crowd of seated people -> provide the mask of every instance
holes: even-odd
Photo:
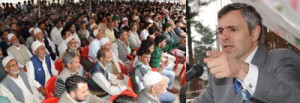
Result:
[[[59,103],[74,102],[79,102],[94,103],[93,101],[101,102],[125,103],[124,101],[135,103],[147,101],[153,103],[170,103],[175,102],[175,97],[179,92],[174,83],[176,79],[177,61],[182,61],[185,56],[186,23],[184,19],[185,17],[185,5],[177,3],[147,2],[119,1],[115,3],[110,1],[97,1],[73,3],[74,2],[66,2],[63,4],[41,2],[39,7],[33,0],[14,5],[7,3],[3,3],[0,7],[0,78],[0,100],[15,103],[40,103],[50,98],[55,98]],[[53,84],[49,82],[55,77]],[[48,85],[54,89],[51,91]]]

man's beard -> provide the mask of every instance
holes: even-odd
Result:
[[[112,64],[113,63],[106,61],[108,60],[104,60],[104,64],[107,66],[111,66]]]
[[[77,53],[77,48],[75,48],[71,47],[70,49],[69,47],[69,51],[76,53]]]
[[[18,43],[14,43],[13,45],[18,46],[20,45],[19,41]]]
[[[84,99],[85,100],[80,100],[76,94],[75,101],[80,102],[82,102],[86,100]]]
[[[76,30],[70,30],[70,31],[72,34],[75,33]]]
[[[21,71],[19,69],[15,71],[10,71],[10,73],[15,74],[17,74]]]

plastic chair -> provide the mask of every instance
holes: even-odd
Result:
[[[128,87],[129,87],[133,90],[134,89],[132,79],[131,75],[130,78],[128,80]]]
[[[27,70],[26,66],[24,66],[23,70],[26,74]]]
[[[130,74],[132,74],[133,70],[133,60],[130,65]]]
[[[180,77],[181,76],[184,71],[185,73],[186,65],[186,57],[184,55],[184,61],[183,66],[178,76]]]
[[[125,65],[123,65],[123,64],[119,62],[119,65],[121,70],[123,74],[128,75],[128,73],[126,69]]]
[[[58,74],[60,74],[60,73],[63,69],[64,67],[62,61],[62,59],[60,57],[59,59],[55,61],[54,65],[56,69],[57,71],[58,69]]]
[[[135,60],[134,59],[134,57],[132,55],[128,54],[127,53],[127,58],[131,61]]]
[[[55,87],[55,85],[57,77],[56,75],[52,77],[47,81],[45,88],[45,91],[48,99],[49,98],[54,97]]]
[[[158,68],[152,68],[151,67],[152,71],[158,72]]]
[[[86,60],[88,60],[90,58],[92,61],[94,65],[95,63],[94,58],[90,56],[88,56],[89,48],[90,47],[86,46],[82,48],[80,48],[81,53],[80,57],[81,56]]]
[[[89,48],[90,47],[86,46],[82,48],[81,47],[81,51],[83,55],[88,55],[89,49]]]
[[[182,86],[185,84],[186,80],[186,57],[184,55],[184,61],[183,66],[180,72],[178,77],[179,77],[184,73],[183,79],[182,80],[180,84]]]
[[[48,98],[42,101],[42,103],[58,103],[59,99],[55,97],[50,97],[52,98]]]
[[[126,95],[132,97],[136,99],[137,98],[137,94],[130,91],[125,90],[125,91],[122,92],[118,95],[114,95],[110,97],[110,101],[112,102],[120,95]]]
[[[177,56],[177,54],[176,50],[173,50],[175,58],[176,58],[175,62],[174,71],[176,71],[179,63],[180,57]]]

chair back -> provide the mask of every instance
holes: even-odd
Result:
[[[58,103],[59,99],[55,97],[50,97],[52,98],[48,98],[42,101],[42,103]]]
[[[47,81],[45,88],[45,91],[48,99],[49,98],[54,97],[55,88],[56,78],[57,80],[57,75],[56,75],[52,77]]]
[[[59,75],[62,71],[64,67],[62,61],[62,59],[60,57],[59,59],[55,61],[54,65],[56,69],[58,72]]]

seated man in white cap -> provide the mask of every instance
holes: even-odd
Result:
[[[36,41],[38,41],[42,43],[46,49],[47,54],[49,54],[52,60],[56,60],[56,50],[55,45],[49,38],[45,37],[42,31],[40,30],[42,29],[36,28],[34,30],[34,36],[36,39]]]
[[[5,70],[8,74],[1,83],[0,86],[0,91],[3,96],[8,97],[11,103],[41,103],[41,99],[42,101],[44,99],[38,91],[37,92],[36,86],[33,80],[26,75],[23,71],[20,71],[16,60],[11,57],[8,56],[3,59],[2,64],[4,66]]]
[[[24,44],[20,44],[18,39],[16,35],[11,33],[8,36],[8,40],[11,42],[12,46],[10,46],[7,50],[8,56],[10,56],[16,59],[14,60],[17,60],[18,64],[20,68],[23,68],[25,65],[29,60],[32,56],[32,55],[29,50],[28,50]]]
[[[125,84],[129,83],[128,82],[128,78],[130,78],[126,75],[123,75],[123,74],[120,67],[119,63],[122,63],[122,61],[112,53],[112,62],[109,68],[108,68],[110,73],[113,74],[112,77],[113,78],[117,80],[121,81]],[[101,49],[107,49],[111,51],[110,49],[111,47],[111,43],[108,38],[105,38],[105,37],[100,40]]]
[[[116,40],[115,34],[114,31],[114,24],[111,20],[111,23],[110,21],[107,29],[106,29],[104,33],[105,34],[105,38],[106,37],[112,42]]]
[[[31,45],[33,42],[34,40],[35,42],[35,39],[33,35],[34,35],[34,29],[32,26],[29,30],[30,36],[26,39],[25,43],[28,50],[30,50],[30,51],[32,54]]]
[[[42,43],[38,41],[34,41],[32,44],[32,49],[34,54],[32,58],[29,59],[31,60],[26,63],[27,73],[28,77],[29,77],[34,80],[35,85],[37,86],[43,95],[45,95],[45,88],[44,88],[48,80],[53,76],[58,74],[53,62],[48,54],[46,54],[45,48],[43,44]]]
[[[84,77],[85,77],[85,72],[81,64],[80,63],[80,59],[78,54],[73,52],[67,52],[64,54],[63,61],[62,59],[64,68],[63,70],[58,76],[55,85],[55,91],[54,96],[58,98],[61,98],[62,95],[65,91],[65,82],[67,78],[73,75],[78,75]]]
[[[128,22],[129,24],[128,18],[124,17],[123,19],[122,17],[122,23],[120,27],[120,29],[121,29],[126,26],[130,27],[129,26]]]
[[[79,56],[80,54],[80,53],[78,49],[77,50],[78,44],[78,43],[73,36],[71,36],[67,38],[66,39],[64,42],[67,46],[67,47],[63,53],[62,53],[61,57],[63,57],[66,52],[74,52],[78,54]]]
[[[141,40],[146,40],[149,35],[149,32],[148,30],[151,26],[152,28],[153,23],[153,20],[149,19],[145,24],[143,28],[143,29],[140,34]]]
[[[90,91],[95,95],[106,98],[106,99],[110,98],[111,95],[117,95],[127,89],[128,90],[132,91],[132,89],[126,85],[123,84],[117,81],[113,81],[108,69],[109,65],[111,65],[112,61],[112,54],[110,50],[108,49],[102,48],[104,49],[100,49],[97,54],[97,58],[98,60],[93,68],[92,69],[91,67],[89,81],[90,79],[89,85]]]
[[[90,27],[91,31],[98,30],[98,25],[97,27],[96,23],[94,23],[90,25]]]
[[[138,103],[163,103],[165,102],[172,103],[176,100],[175,99],[174,95],[167,92],[166,91],[168,85],[167,85],[169,81],[167,77],[161,75],[160,73],[156,72],[148,71],[143,77],[143,82],[145,87],[138,95]],[[174,100],[172,101],[164,101],[159,98],[160,95],[165,95],[164,99],[165,98],[171,98]]]
[[[94,30],[98,30],[98,27],[96,23],[92,23],[91,25],[90,23],[90,29],[91,33],[89,39],[88,38],[89,42],[92,42],[95,38],[94,34],[93,33]],[[90,19],[93,20],[95,19]],[[102,29],[101,28],[101,30],[102,30]]]
[[[90,56],[94,58],[94,61],[96,60],[97,53],[100,48],[100,41],[104,36],[103,31],[100,29],[95,30],[93,32],[93,36],[94,34],[95,38],[89,45],[89,49],[88,56]],[[93,61],[93,60],[89,60],[92,61]]]
[[[58,52],[60,57],[62,57],[62,55],[67,48],[66,39],[71,36],[72,36],[71,32],[70,31],[62,30],[61,35],[63,39],[63,40],[58,46]]]
[[[136,15],[132,17],[133,22],[132,21],[132,25],[134,23],[137,24],[138,32],[139,34],[141,31],[140,20],[139,16]]]
[[[66,30],[71,32],[72,34],[72,35],[78,43],[79,44],[78,47],[78,49],[81,45],[80,37],[79,39],[77,32],[76,34],[77,30],[76,32],[76,27],[73,21],[69,21],[68,24],[67,22],[64,28]]]

